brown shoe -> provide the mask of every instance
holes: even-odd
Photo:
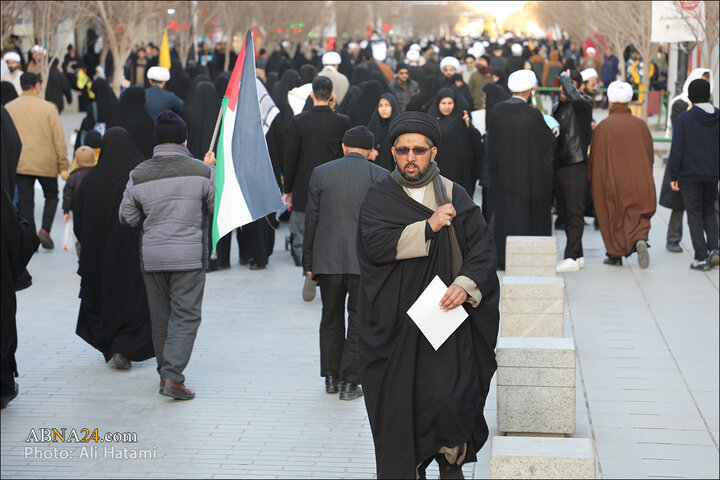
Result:
[[[186,387],[183,383],[177,382],[168,378],[162,380],[159,394],[179,400],[189,400],[195,397],[194,391]]]
[[[44,229],[40,229],[38,233],[41,245],[46,249],[53,249],[54,247],[54,243],[48,232]]]

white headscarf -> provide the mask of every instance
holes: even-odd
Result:
[[[681,93],[672,99],[670,106],[672,109],[672,105],[678,100],[682,100],[689,105],[691,104],[688,95],[688,91],[690,83],[695,80],[702,78],[702,75],[709,71],[710,78],[711,94],[713,84],[712,77],[712,73],[710,69],[706,68],[696,68],[690,72],[683,86],[683,89]]]

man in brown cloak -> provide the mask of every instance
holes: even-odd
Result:
[[[656,210],[656,194],[652,171],[654,159],[653,141],[646,123],[631,114],[628,104],[633,96],[632,87],[625,82],[613,82],[608,89],[608,99],[610,103],[610,115],[596,127],[593,133],[588,168],[588,178],[592,183],[592,195],[601,232],[608,256],[604,263],[611,265],[622,265],[622,256],[627,257],[637,251],[640,269],[649,266],[648,244],[650,221]]]

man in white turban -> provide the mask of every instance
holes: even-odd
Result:
[[[17,92],[18,96],[22,95],[22,88],[20,82],[20,78],[23,72],[20,68],[21,59],[19,54],[13,51],[10,51],[4,55],[3,60],[7,65],[9,71],[1,78],[2,81],[6,81],[13,84]]]
[[[324,67],[318,74],[318,76],[325,76],[331,79],[333,87],[333,93],[336,98],[337,106],[341,103],[346,94],[349,87],[349,81],[347,77],[338,71],[338,67],[342,62],[340,54],[334,51],[329,51],[322,56],[322,62]]]
[[[622,266],[622,256],[628,257],[637,251],[639,268],[647,268],[649,264],[648,244],[650,221],[656,210],[656,195],[653,174],[654,153],[652,136],[646,122],[632,115],[628,105],[634,94],[629,83],[617,81],[609,85],[607,94],[610,105],[609,116],[597,125],[593,133],[588,168],[588,178],[592,183],[592,195],[598,222],[607,253],[604,264]]]
[[[458,72],[460,68],[460,63],[458,59],[452,56],[446,56],[441,60],[440,64],[440,68],[443,74],[446,78],[450,78],[450,77]]]
[[[532,70],[520,70],[511,74],[508,80],[508,86],[513,95],[510,99],[496,104],[487,119],[490,186],[488,193],[488,205],[483,205],[483,209],[493,228],[498,264],[502,269],[505,264],[505,245],[507,235],[547,236],[551,234],[552,226],[551,212],[553,177],[553,155],[557,140],[540,112],[530,104],[530,99],[537,84],[536,76]]]
[[[165,90],[165,86],[170,77],[170,72],[166,67],[154,66],[148,69],[147,77],[150,82],[150,87],[146,88],[146,99],[145,108],[155,120],[162,111],[171,110],[180,115],[185,103],[173,93]]]

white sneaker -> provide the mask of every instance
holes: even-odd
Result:
[[[567,258],[558,263],[556,270],[558,272],[570,272],[579,271],[580,267],[578,262],[571,258]]]
[[[585,264],[584,257],[578,257],[576,261],[578,265],[581,269],[585,267]]]

